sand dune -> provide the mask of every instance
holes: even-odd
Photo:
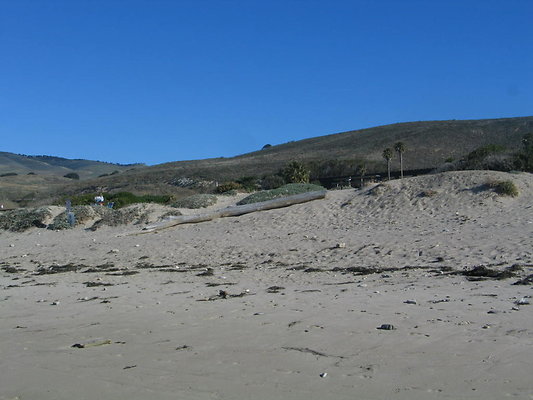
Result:
[[[141,231],[142,225],[104,227],[94,232],[80,228],[58,232],[36,228],[22,233],[0,231],[0,318],[0,399],[177,399],[326,399],[472,399],[533,398],[531,359],[533,355],[532,281],[533,267],[533,175],[466,170],[397,180],[359,190],[329,191],[326,199],[284,208],[167,229],[153,234],[123,235]],[[500,196],[485,185],[490,180],[513,180],[521,194],[517,197]],[[147,206],[149,224],[166,212],[158,206]],[[230,206],[240,199],[224,197],[212,208]],[[394,329],[376,329],[390,324]]]

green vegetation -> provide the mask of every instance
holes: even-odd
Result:
[[[75,215],[75,226],[83,225],[92,220],[99,218],[104,218],[108,214],[114,211],[106,207],[98,206],[87,206],[79,205],[71,208],[71,212]],[[48,229],[53,230],[57,230],[70,229],[71,227],[68,220],[68,216],[66,210],[55,217],[52,222],[48,225]]]
[[[141,195],[139,196],[129,192],[119,192],[114,194],[108,193],[103,193],[106,202],[110,202],[114,203],[114,208],[118,209],[132,204],[143,203],[151,203],[168,204],[172,199],[170,195]],[[73,206],[78,205],[94,205],[94,198],[98,194],[92,193],[78,196],[75,196],[70,199]],[[64,204],[63,200],[60,204]]]
[[[277,189],[267,190],[255,193],[243,199],[236,204],[240,205],[249,204],[271,200],[277,198],[284,197],[292,195],[314,191],[325,190],[322,186],[318,185],[301,183],[291,183],[278,188]]]
[[[216,204],[217,200],[216,195],[210,194],[197,194],[179,200],[171,204],[171,206],[177,208],[182,208],[195,209],[204,208]]]
[[[247,177],[242,177],[237,180],[237,182],[245,192],[252,192],[258,190],[260,186],[258,183],[259,179],[253,176],[245,176]]]
[[[315,160],[308,163],[310,171],[310,182],[324,178],[346,176],[354,175],[356,172],[357,165],[365,163],[364,160],[350,159],[329,159],[325,160]]]
[[[500,153],[506,150],[504,146],[499,145],[495,144],[490,144],[485,146],[480,147],[473,151],[468,154],[466,158],[468,162],[480,162],[484,160],[488,156],[492,154]]]
[[[287,183],[308,183],[310,176],[310,170],[302,163],[298,161],[291,161],[283,170],[282,174],[284,178]]]
[[[228,182],[226,182],[221,184],[216,188],[216,192],[220,194],[225,194],[231,192],[235,192],[241,189],[242,189],[242,187],[239,183],[232,181]]]
[[[516,154],[515,161],[515,167],[520,170],[528,172],[533,172],[533,133],[527,133],[522,139],[522,150]]]
[[[99,178],[102,177],[111,176],[116,175],[120,173],[120,171],[116,170],[110,173],[105,173],[98,176]]]
[[[63,176],[63,177],[71,179],[78,180],[80,179],[79,175],[76,173],[68,173]]]
[[[272,175],[268,175],[263,178],[261,182],[261,189],[264,190],[276,189],[282,186],[286,183],[284,179],[281,175],[273,174]]]
[[[52,215],[49,209],[45,207],[40,207],[42,208],[30,209],[23,208],[7,211],[0,213],[0,229],[13,231],[16,232],[21,232],[34,227],[38,227],[42,228],[47,227],[45,223]]]
[[[517,197],[519,194],[518,188],[513,181],[508,180],[506,181],[489,181],[486,185],[500,195],[513,197]]]

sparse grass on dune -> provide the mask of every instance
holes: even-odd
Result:
[[[217,196],[210,194],[197,194],[179,200],[171,204],[172,207],[179,208],[197,209],[201,208],[205,208],[210,206],[216,204],[217,200]]]
[[[277,198],[308,192],[314,191],[325,190],[322,186],[311,184],[291,183],[293,184],[288,184],[276,189],[261,191],[253,194],[243,199],[236,204],[240,205],[249,204],[271,200]]]
[[[514,182],[510,180],[492,180],[488,181],[486,185],[500,195],[505,196],[516,197],[520,194],[518,188]]]

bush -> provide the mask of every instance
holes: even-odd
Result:
[[[15,232],[21,232],[34,227],[44,228],[46,220],[52,216],[52,215],[49,209],[45,207],[33,209],[17,209],[4,212],[0,214],[0,229],[9,230]]]
[[[204,208],[216,204],[217,200],[218,200],[216,196],[212,194],[197,194],[178,200],[170,206],[177,208],[182,208],[195,209]]]
[[[268,190],[255,193],[243,199],[236,204],[240,205],[249,204],[271,200],[277,198],[284,197],[292,195],[314,191],[325,190],[322,186],[311,184],[305,184],[291,183],[293,184],[288,184],[276,189]]]
[[[68,173],[63,176],[64,177],[70,179],[79,180],[80,178],[78,174],[76,173]]]
[[[112,213],[112,210],[106,207],[98,206],[73,206],[70,211],[74,214],[75,220],[75,226],[82,225],[86,224],[86,223],[99,217],[102,218],[111,213]],[[67,229],[71,228],[71,227],[68,221],[68,216],[66,210],[55,217],[51,224],[48,225],[48,229],[55,230],[60,230]]]
[[[0,177],[7,177],[12,176],[16,176],[19,174],[15,173],[11,172],[12,173],[8,173],[0,174]]]
[[[433,197],[438,194],[438,192],[434,190],[430,189],[426,189],[428,190],[423,190],[419,195],[419,197]]]
[[[222,184],[221,184],[216,188],[216,192],[219,193],[224,193],[232,191],[236,191],[242,189],[242,187],[239,183],[231,181],[232,182],[226,182]]]
[[[493,190],[500,195],[507,196],[515,197],[519,195],[519,191],[517,187],[514,182],[507,180],[509,181],[491,181],[487,182],[487,186]]]
[[[308,183],[310,178],[310,171],[304,164],[297,161],[292,161],[283,169],[282,174],[286,182],[291,183]]]
[[[149,213],[146,209],[146,205],[133,205],[119,210],[115,210],[101,207],[104,211],[102,218],[94,223],[90,229],[95,230],[105,225],[110,226],[118,226],[132,223],[137,224],[147,223],[149,218]]]
[[[533,172],[533,133],[529,133],[524,136],[522,140],[522,151],[518,152],[515,156],[514,165],[515,168],[520,170],[529,172]]]
[[[261,182],[261,188],[264,190],[276,189],[286,184],[286,183],[282,176],[278,175],[267,175],[269,176],[265,176]]]
[[[248,176],[246,177],[238,178],[237,183],[241,185],[242,189],[248,192],[252,192],[258,190],[259,188],[258,182],[258,178],[252,176]]]
[[[143,203],[149,203],[168,204],[171,200],[171,195],[138,195],[128,192],[120,192],[112,194],[105,192],[102,194],[107,202],[113,202],[115,210],[132,204]],[[71,197],[71,203],[73,206],[78,205],[93,205],[96,194],[87,194]],[[64,201],[60,204],[63,205]]]
[[[499,153],[505,151],[505,147],[500,145],[494,144],[491,144],[478,148],[467,155],[467,160],[473,162],[480,162],[489,155]]]

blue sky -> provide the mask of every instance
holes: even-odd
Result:
[[[405,121],[492,118],[533,115],[533,1],[527,0],[381,0],[305,0],[145,0],[0,0],[0,150],[25,154],[41,154],[124,163],[143,162],[149,164],[243,154],[273,144],[356,129]]]

